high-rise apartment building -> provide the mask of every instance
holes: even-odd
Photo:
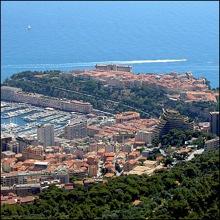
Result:
[[[74,122],[75,121],[71,122],[64,128],[64,134],[65,138],[70,140],[79,138],[83,138],[87,136],[87,122],[85,121],[78,121]]]
[[[160,118],[160,123],[155,128],[155,136],[157,136],[162,137],[162,136],[167,134],[170,130],[174,129],[185,130],[193,130],[193,122],[190,122],[189,118],[182,115],[178,112],[174,110],[167,109],[163,109],[163,113]]]
[[[216,134],[218,136],[220,135],[219,126],[219,112],[210,112],[210,129],[211,133]]]
[[[37,135],[39,143],[43,145],[44,147],[49,146],[54,146],[54,125],[48,124],[40,126],[37,129]]]

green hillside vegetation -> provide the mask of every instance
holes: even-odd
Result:
[[[175,129],[173,129],[169,131],[168,134],[162,136],[161,140],[160,141],[163,147],[174,146],[180,147],[185,145],[185,141],[188,141],[192,139],[192,138],[196,138],[196,140],[193,140],[191,144],[198,145],[198,148],[204,148],[206,139],[207,140],[210,140],[216,137],[213,134],[199,131],[195,131],[187,130],[186,131]]]
[[[215,220],[219,219],[219,151],[209,151],[195,157],[191,162],[182,162],[171,169],[167,171],[161,171],[152,176],[143,175],[139,176],[134,175],[118,177],[110,180],[106,183],[98,183],[88,188],[84,188],[81,186],[77,186],[72,190],[68,192],[63,189],[59,189],[53,186],[44,192],[40,194],[39,199],[32,204],[24,205],[3,205],[1,209],[1,215],[3,219],[97,219],[190,219],[205,219]],[[140,200],[139,204],[132,204],[136,200]]]
[[[173,108],[177,110],[182,114],[188,116],[193,120],[208,121],[209,119],[209,112],[217,109],[216,103],[205,102],[193,103],[185,103],[181,101],[172,101],[166,95],[171,92],[161,87],[149,86],[144,86],[129,88],[115,88],[104,85],[92,79],[87,79],[80,77],[74,77],[69,74],[63,74],[59,71],[34,72],[28,71],[13,75],[12,77],[4,82],[4,85],[19,87],[28,92],[34,92],[56,97],[88,101],[97,109],[114,113],[130,110],[139,111],[143,117],[158,117],[161,115],[163,107]],[[44,77],[34,77],[37,75],[40,75]]]

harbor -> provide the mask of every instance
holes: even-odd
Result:
[[[61,134],[68,121],[72,119],[76,119],[82,115],[74,112],[66,112],[58,110],[51,108],[45,108],[33,106],[29,104],[23,103],[8,102],[2,101],[1,104],[1,132],[4,133],[9,134],[15,137],[20,136],[24,136],[28,135],[33,137],[37,135],[37,126],[49,123],[54,125],[55,135]]]

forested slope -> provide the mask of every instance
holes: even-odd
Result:
[[[177,165],[169,171],[162,171],[152,176],[145,175],[141,176],[132,175],[119,177],[109,180],[107,184],[99,183],[87,189],[77,185],[74,190],[68,191],[54,187],[50,188],[41,194],[39,199],[32,204],[26,205],[3,205],[1,209],[1,215],[3,219],[9,218],[20,219],[114,219],[204,219],[208,219],[212,220],[219,219],[219,151],[210,151],[198,156],[189,162],[183,162]],[[139,204],[132,204],[138,199]]]

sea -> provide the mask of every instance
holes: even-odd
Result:
[[[206,77],[211,83],[211,87],[217,87],[219,83],[219,3],[212,1],[178,1],[174,2],[164,1],[149,1],[143,2],[133,1],[93,1],[89,2],[51,1],[3,1],[1,5],[1,82],[15,73],[27,70],[59,70],[66,71],[74,69],[92,69],[96,63],[115,63],[131,65],[135,73],[154,73],[181,72],[191,71],[196,77]]]

